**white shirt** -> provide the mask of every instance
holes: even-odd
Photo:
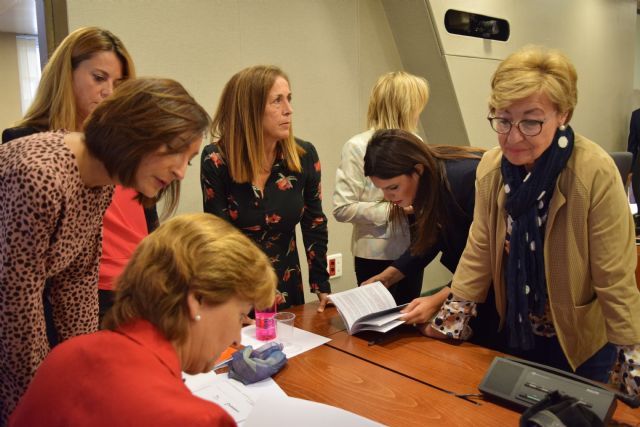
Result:
[[[338,222],[349,222],[353,224],[352,241],[352,252],[354,256],[367,259],[390,260],[395,260],[409,247],[410,237],[407,224],[394,230],[388,220],[390,204],[383,199],[383,192],[375,187],[369,178],[364,176],[364,157],[367,145],[374,132],[373,129],[351,137],[342,148],[341,162],[336,174],[335,189],[333,195],[333,215]]]

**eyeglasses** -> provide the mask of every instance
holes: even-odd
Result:
[[[526,136],[536,136],[540,134],[542,130],[542,127],[546,120],[537,120],[527,119],[515,122],[502,118],[496,117],[487,117],[494,131],[500,134],[508,134],[511,130],[513,126],[516,126],[521,133]]]

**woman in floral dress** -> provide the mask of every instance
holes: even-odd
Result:
[[[256,242],[269,257],[279,279],[278,289],[284,298],[280,300],[279,309],[305,303],[295,232],[296,225],[300,222],[309,269],[310,292],[316,293],[320,302],[318,311],[324,311],[330,289],[326,267],[327,233],[327,220],[322,210],[320,161],[313,144],[293,137],[291,97],[288,78],[280,68],[272,66],[253,66],[245,69],[234,75],[224,88],[211,128],[212,143],[203,150],[201,161],[201,177],[204,211],[228,220]]]

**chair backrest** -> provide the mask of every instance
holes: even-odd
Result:
[[[625,151],[626,152],[611,152],[609,153],[613,159],[620,173],[624,187],[627,188],[628,178],[631,172],[633,155],[629,152]]]

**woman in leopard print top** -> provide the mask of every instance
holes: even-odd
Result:
[[[149,204],[165,194],[169,212],[176,207],[180,181],[183,177],[187,164],[198,152],[209,118],[204,110],[176,81],[161,79],[140,79],[124,82],[112,96],[96,107],[86,124],[84,133],[55,132],[36,134],[0,147],[0,270],[0,425],[5,425],[8,417],[28,385],[39,364],[49,351],[42,307],[42,292],[46,279],[52,282],[51,296],[56,327],[62,339],[98,330],[97,278],[101,244],[102,217],[111,199],[114,184],[136,189],[142,204]]]

